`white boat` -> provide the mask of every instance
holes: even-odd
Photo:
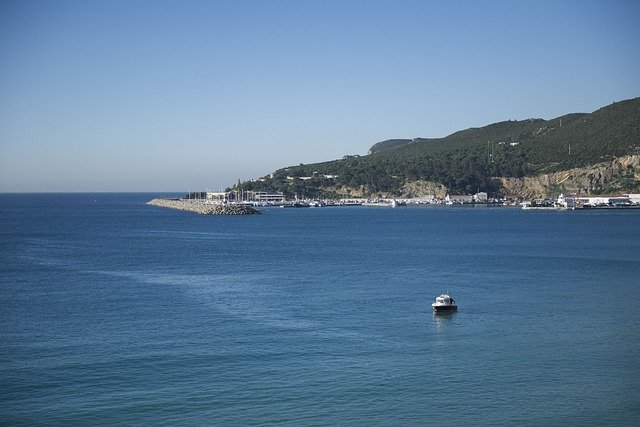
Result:
[[[562,206],[545,202],[539,202],[533,201],[535,202],[523,202],[521,205],[523,210],[555,210],[566,209]]]
[[[444,293],[439,296],[435,298],[432,304],[434,311],[438,312],[453,311],[457,310],[457,305],[454,299],[450,297],[447,293]]]

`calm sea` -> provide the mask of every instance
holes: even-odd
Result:
[[[205,216],[145,206],[153,194],[0,194],[0,424],[241,425],[630,425],[640,425],[640,211],[543,212],[506,208],[452,207],[269,209],[259,216],[233,217]],[[435,317],[429,303],[445,290],[459,302],[458,313]]]

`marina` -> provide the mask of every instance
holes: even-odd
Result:
[[[583,195],[561,194],[556,197],[538,198],[528,200],[518,196],[506,196],[490,197],[484,192],[468,195],[447,195],[443,197],[432,195],[408,198],[396,197],[377,197],[313,198],[303,198],[296,195],[288,196],[283,193],[274,193],[234,190],[228,190],[215,193],[206,191],[193,193],[189,192],[184,200],[188,200],[195,204],[228,206],[237,205],[251,206],[255,208],[266,207],[298,208],[311,207],[347,207],[354,206],[377,207],[398,207],[422,205],[516,207],[520,207],[524,210],[551,210],[604,209],[640,209],[640,194],[596,195]]]
[[[521,202],[522,209],[527,210],[572,210],[595,209],[640,209],[640,194],[628,194],[609,196],[581,196],[560,194],[556,200],[550,199],[537,199],[530,201]]]
[[[187,198],[156,198],[148,201],[147,205],[192,212],[203,215],[250,215],[261,214],[260,209],[269,207],[291,208],[356,207],[354,206],[392,208],[410,206],[422,206],[426,205],[451,207],[460,206],[476,206],[509,207],[520,206],[522,210],[533,211],[560,211],[593,210],[640,209],[640,194],[631,194],[616,196],[585,196],[561,195],[556,199],[537,199],[517,203],[499,199],[494,201],[474,202],[458,202],[461,197],[448,197],[443,199],[431,198],[420,198],[406,199],[390,198],[360,199],[356,198],[332,199],[302,199],[296,198],[289,200],[282,194],[272,194],[264,197],[240,199],[231,192],[227,193],[215,193],[220,196],[211,197],[211,193],[188,193]],[[206,198],[190,197],[194,194],[207,194]],[[463,200],[473,200],[467,197]]]

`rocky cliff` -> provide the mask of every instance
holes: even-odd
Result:
[[[518,195],[529,199],[556,196],[561,193],[595,194],[631,192],[640,193],[640,155],[631,155],[583,168],[578,168],[552,173],[539,175],[534,177],[514,178],[500,178],[501,183],[505,194]]]
[[[528,199],[554,197],[562,193],[581,194],[601,194],[640,193],[640,155],[629,155],[591,166],[521,178],[505,177],[498,177],[503,195],[518,196]],[[415,198],[432,195],[442,199],[447,194],[456,194],[438,182],[422,180],[405,182],[399,193],[394,193],[381,191],[372,195],[365,186],[356,187],[342,186],[332,186],[330,190],[345,197],[369,197],[374,196],[387,197]]]

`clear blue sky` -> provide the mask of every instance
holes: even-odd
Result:
[[[67,1],[3,0],[0,4],[0,191],[181,191],[229,186],[239,179],[255,178],[287,165],[332,160],[347,154],[364,154],[373,143],[390,138],[441,137],[458,130],[504,120],[534,117],[549,119],[570,112],[590,112],[612,102],[640,96],[640,2],[608,0],[500,1],[353,1],[345,0],[183,1],[89,0]]]

